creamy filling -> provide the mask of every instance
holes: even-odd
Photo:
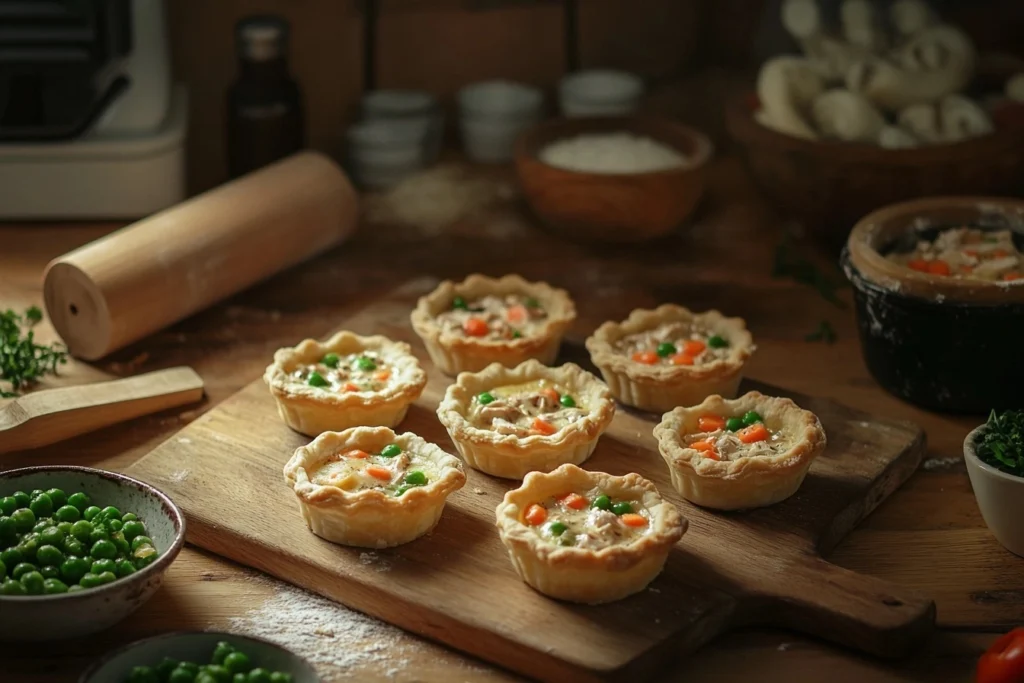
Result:
[[[1015,282],[1024,279],[1024,265],[1021,252],[1016,248],[1011,231],[986,231],[974,228],[960,227],[943,231],[932,240],[919,240],[913,250],[906,252],[891,252],[886,257],[891,261],[913,270],[939,276],[990,281]]]
[[[354,354],[342,355],[328,353],[316,363],[301,366],[288,375],[293,383],[306,385],[333,392],[378,392],[387,387],[392,378],[393,371],[377,351],[366,350]]]
[[[754,411],[749,411],[741,416],[724,417],[712,414],[703,415],[698,420],[698,431],[686,434],[682,436],[683,444],[698,451],[702,457],[719,461],[732,461],[748,457],[767,457],[780,455],[789,448],[782,431],[771,431],[764,423],[760,415]]]
[[[519,384],[497,387],[474,397],[468,416],[471,423],[476,427],[490,429],[500,434],[524,437],[531,435],[550,435],[583,418],[587,413],[586,407],[578,402],[577,398],[560,386],[544,379]]]
[[[396,496],[401,496],[411,488],[425,485],[437,478],[437,468],[433,461],[404,450],[396,444],[390,444],[374,454],[360,449],[352,449],[336,454],[316,470],[311,477],[312,483],[324,486],[332,486],[351,492],[366,490],[381,490]]]
[[[651,515],[639,501],[610,497],[598,488],[581,493],[571,492],[547,499],[526,507],[522,521],[543,539],[559,545],[594,550],[631,542],[649,531],[651,526]]]
[[[468,337],[493,340],[508,340],[536,335],[546,324],[548,315],[541,302],[534,298],[518,294],[501,295],[491,295],[467,301],[460,297],[455,297],[450,309],[439,314],[436,320],[443,332]]]
[[[730,343],[728,339],[698,324],[675,322],[664,323],[653,329],[625,336],[616,343],[615,348],[621,354],[629,357],[636,362],[648,365],[701,365],[727,358],[730,351]]]

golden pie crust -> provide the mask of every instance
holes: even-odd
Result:
[[[312,437],[328,431],[339,431],[357,426],[397,426],[404,418],[410,404],[418,398],[426,385],[427,377],[408,344],[392,341],[381,335],[365,337],[342,330],[323,343],[308,338],[294,347],[282,348],[275,352],[273,363],[266,368],[264,379],[276,401],[279,415],[290,428]],[[301,365],[316,363],[329,351],[344,356],[368,350],[376,351],[388,364],[393,375],[382,391],[336,392],[306,385],[288,376]]]
[[[790,399],[766,396],[758,392],[749,392],[740,398],[728,400],[716,395],[708,397],[701,404],[687,408],[679,407],[665,414],[654,430],[660,452],[668,465],[673,486],[682,497],[695,504],[721,510],[733,510],[768,506],[786,499],[798,490],[813,460],[825,450],[827,439],[819,419],[812,412],[802,409]],[[709,413],[721,416],[739,416],[751,410],[760,413],[766,427],[774,433],[784,431],[787,449],[778,454],[719,461],[702,456],[700,452],[686,445],[682,437],[687,434],[698,433],[697,421],[700,416]]]
[[[435,290],[419,299],[416,307],[411,314],[412,327],[422,340],[434,365],[451,377],[463,371],[476,372],[495,362],[512,368],[528,359],[536,359],[545,364],[554,363],[563,337],[576,316],[575,304],[565,290],[555,288],[544,282],[531,283],[517,275],[509,275],[496,279],[474,273],[461,282],[443,281]],[[490,295],[520,294],[536,298],[543,306],[548,318],[539,332],[518,339],[500,340],[482,339],[444,332],[435,317],[449,309],[454,298],[459,295],[468,301]]]
[[[672,548],[687,529],[688,523],[673,505],[663,500],[654,484],[635,473],[617,477],[601,472],[590,472],[568,463],[549,473],[534,472],[527,475],[521,487],[508,491],[495,511],[501,540],[506,547],[515,570],[528,585],[549,597],[580,603],[597,604],[615,601],[644,590],[662,570]],[[595,550],[561,546],[542,537],[521,520],[529,504],[569,491],[589,490],[597,485],[610,496],[639,500],[650,513],[650,531],[635,539]]]
[[[581,464],[592,454],[601,435],[611,422],[615,413],[615,405],[606,385],[593,375],[574,364],[569,363],[556,367],[549,367],[536,360],[529,360],[511,369],[495,363],[477,373],[461,372],[454,384],[450,385],[437,410],[438,419],[445,426],[460,455],[469,466],[491,475],[504,478],[521,479],[531,471],[548,472],[566,463]],[[578,404],[587,406],[588,415],[550,435],[531,435],[523,437],[496,433],[492,430],[475,426],[468,419],[474,396],[499,386],[520,384],[545,378],[563,387],[575,396]]]
[[[636,309],[623,322],[604,322],[585,342],[593,363],[598,367],[615,397],[624,404],[652,412],[664,412],[679,406],[695,405],[711,394],[734,397],[742,380],[744,364],[756,348],[743,318],[727,318],[715,310],[695,314],[683,306],[665,304],[653,310]],[[713,333],[726,337],[730,343],[728,357],[696,365],[646,365],[624,355],[615,348],[618,341],[627,336],[652,330],[665,323],[686,323],[697,322]]]
[[[334,543],[367,548],[385,548],[409,542],[429,532],[438,523],[448,495],[463,487],[466,479],[461,463],[456,457],[412,433],[397,434],[386,427],[357,427],[340,432],[325,432],[308,445],[297,449],[284,468],[285,482],[294,489],[302,516],[313,533]],[[432,461],[439,473],[425,485],[411,488],[399,497],[374,489],[347,491],[335,486],[314,484],[310,475],[335,455],[356,448],[375,454],[391,443]]]

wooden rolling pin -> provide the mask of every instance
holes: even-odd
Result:
[[[118,380],[39,391],[19,397],[0,407],[0,453],[36,448],[140,416],[201,400],[203,393],[203,380],[189,367],[177,367]]]
[[[342,170],[326,156],[307,150],[142,220],[52,261],[45,271],[44,300],[50,320],[74,356],[93,361],[184,318],[255,283],[338,244],[355,230],[358,217],[358,197]]]

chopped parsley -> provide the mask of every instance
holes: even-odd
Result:
[[[993,409],[979,440],[975,445],[977,455],[984,462],[1004,472],[1020,477],[1024,477],[1024,410],[1007,410],[1000,414]]]
[[[32,306],[22,316],[9,309],[0,313],[0,397],[12,397],[33,384],[46,374],[56,374],[58,364],[67,363],[67,350],[62,344],[43,345],[36,343],[32,327],[42,320],[43,315],[38,307]],[[4,383],[10,386],[9,390],[4,390]]]

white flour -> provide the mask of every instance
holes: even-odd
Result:
[[[936,458],[925,460],[922,464],[922,468],[927,471],[944,470],[954,468],[964,464],[964,460],[963,457],[951,457],[949,458]]]

